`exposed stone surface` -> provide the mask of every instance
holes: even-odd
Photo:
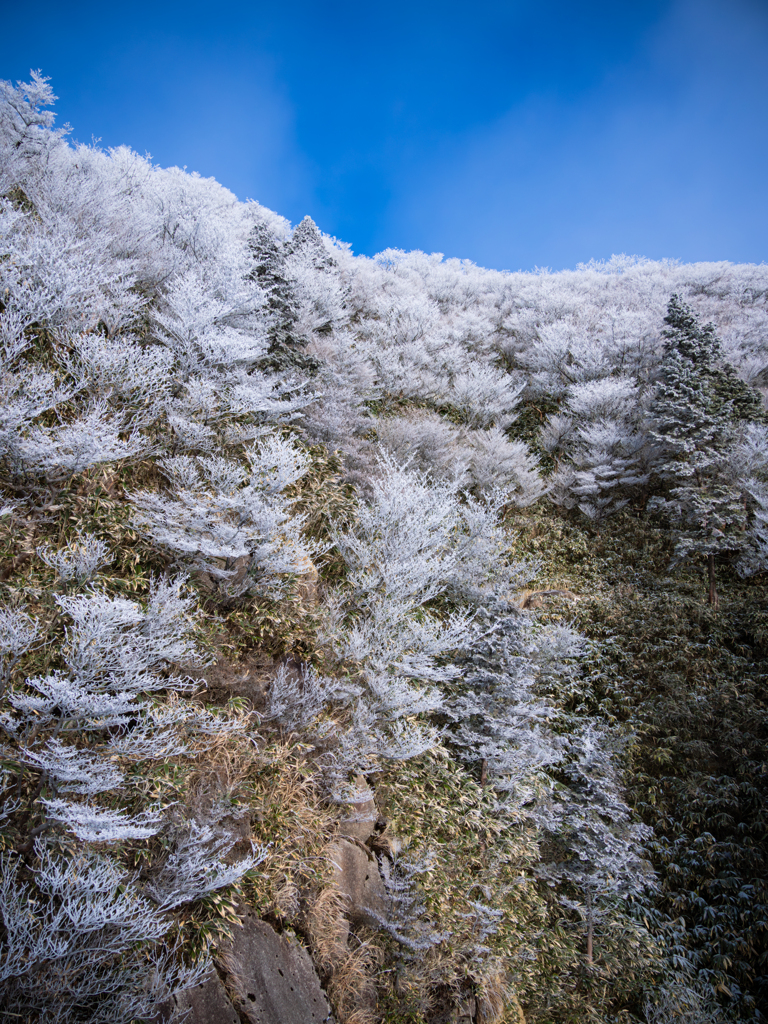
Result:
[[[173,1009],[179,1010],[187,1024],[240,1024],[240,1018],[233,1006],[220,979],[214,975],[198,985],[175,994],[172,998],[171,1005],[166,1005],[160,1017],[163,1022],[171,1018]]]
[[[336,885],[346,900],[346,909],[349,919],[353,922],[374,922],[377,918],[386,917],[388,904],[385,887],[379,872],[376,858],[360,844],[342,838],[337,840],[328,847],[327,854],[333,866]]]
[[[331,1010],[308,953],[298,941],[279,934],[267,923],[248,913],[239,928],[234,930],[232,939],[221,958],[228,973],[228,986],[241,1017],[254,1024],[321,1024],[332,1021]]]
[[[347,815],[341,819],[340,825],[343,834],[359,840],[364,843],[373,835],[379,815],[372,793],[369,799],[346,804]],[[358,775],[354,781],[354,787],[358,793],[372,792],[368,789],[365,778]]]

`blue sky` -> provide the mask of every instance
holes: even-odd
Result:
[[[216,178],[243,199],[254,198],[296,222],[308,212],[323,229],[369,255],[389,246],[440,252],[505,269],[561,268],[620,252],[679,259],[760,262],[768,258],[768,0],[679,0],[491,2],[303,2],[139,2],[117,5],[39,0],[32,9],[4,4],[0,77],[16,80],[38,67],[53,80],[59,123],[70,121],[77,140],[129,145],[163,165],[177,164]]]

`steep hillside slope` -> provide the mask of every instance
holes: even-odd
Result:
[[[282,951],[298,973],[316,971],[340,1024],[413,1022],[764,1021],[766,1012],[766,621],[768,554],[768,266],[660,263],[626,256],[560,273],[508,274],[416,252],[357,257],[307,218],[297,226],[199,176],[158,168],[128,149],[73,148],[55,128],[44,78],[0,92],[0,950],[1,1021],[120,1022],[178,1018],[201,986],[241,1021],[260,1019],[241,967],[244,938]]]

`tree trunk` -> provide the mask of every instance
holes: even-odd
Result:
[[[718,609],[719,601],[715,583],[715,567],[714,554],[710,553],[707,560],[709,589],[708,598],[709,604],[716,610]]]

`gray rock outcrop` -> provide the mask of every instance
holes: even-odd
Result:
[[[230,943],[222,952],[221,960],[228,974],[227,983],[232,999],[241,1017],[254,1024],[322,1024],[332,1021],[331,1010],[307,951],[298,941],[279,934],[266,922],[249,913],[240,927],[235,929]],[[213,1021],[195,1021],[195,1024],[214,1024]]]
[[[351,923],[372,923],[387,916],[388,900],[375,856],[362,845],[340,837],[327,848],[327,855],[333,867],[335,883],[345,898],[345,911]]]
[[[172,1008],[181,1014],[179,1018],[191,1024],[240,1024],[240,1018],[228,996],[224,986],[218,976],[214,975],[196,986],[175,994],[172,998],[171,1004],[162,1019],[166,1020],[170,1018]]]

